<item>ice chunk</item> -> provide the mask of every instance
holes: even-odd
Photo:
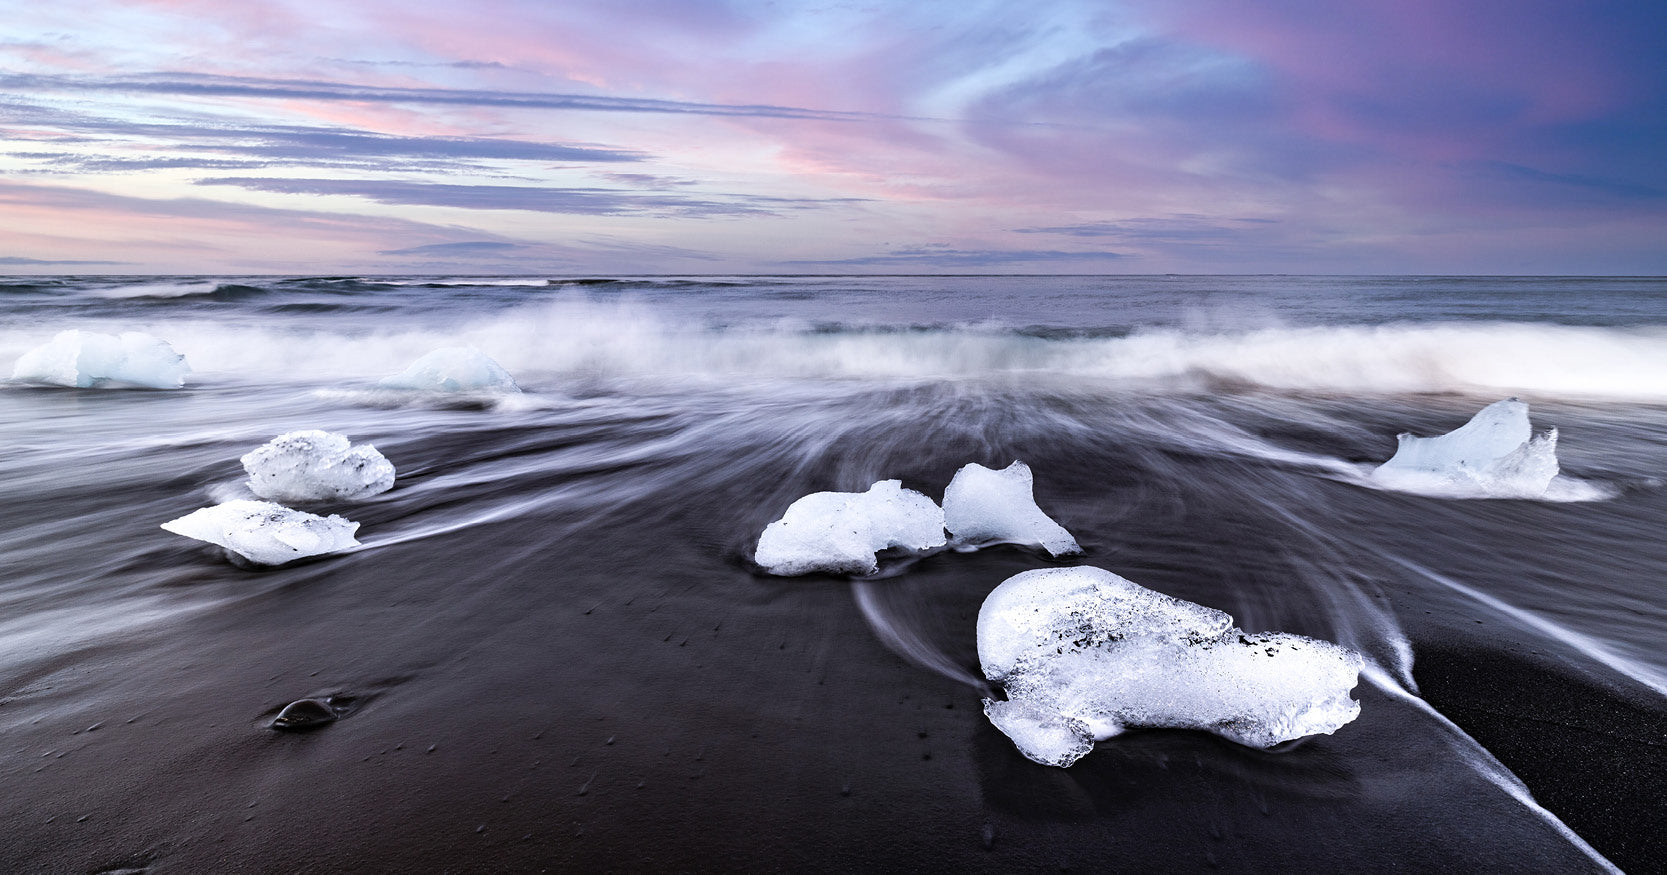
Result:
[[[380,385],[391,388],[443,392],[519,393],[519,388],[509,373],[496,362],[474,347],[444,347],[425,354],[400,373],[381,380]]]
[[[945,490],[943,507],[946,527],[957,541],[970,544],[1013,543],[1042,548],[1052,556],[1080,553],[1081,549],[1071,534],[1043,512],[1034,501],[1032,472],[1024,462],[1016,461],[998,472],[973,462],[960,469]]]
[[[876,552],[893,547],[924,550],[945,545],[944,513],[930,498],[918,492],[902,488],[898,480],[878,481],[864,493],[819,492],[802,497],[790,505],[783,517],[767,527],[761,535],[755,556],[756,562],[773,574],[788,576],[815,572],[865,574],[877,571]]]
[[[354,536],[359,524],[335,515],[323,517],[263,501],[235,500],[199,510],[162,524],[163,530],[219,545],[259,565],[277,565],[305,557],[335,552],[359,546]]]
[[[998,701],[986,699],[984,703],[985,714],[994,726],[1013,741],[1016,747],[1029,759],[1047,765],[1065,767],[1091,752],[1097,739],[1084,723],[1064,714],[1050,703],[1039,703],[1021,700]]]
[[[1558,434],[1554,428],[1537,437],[1532,434],[1527,404],[1513,397],[1487,406],[1462,427],[1437,437],[1417,437],[1405,433],[1398,436],[1399,447],[1393,457],[1373,471],[1371,477],[1381,485],[1407,491],[1469,497],[1513,497],[1534,498],[1543,496],[1559,471],[1555,451]]]
[[[89,331],[67,330],[57,334],[52,341],[26,352],[14,365],[13,380],[80,388],[88,388],[112,383],[160,389],[176,389],[183,386],[185,376],[190,370],[184,359],[166,342],[144,333],[126,332],[118,336]]]
[[[985,699],[985,714],[1030,760],[1065,767],[1087,753],[1095,743],[1137,726],[1204,729],[1248,746],[1265,748],[1290,739],[1332,731],[1356,718],[1360,705],[1349,696],[1364,662],[1358,653],[1332,643],[1285,633],[1246,633],[1236,628],[1226,613],[1151,591],[1103,569],[1085,566],[1034,570],[1011,577],[988,595],[977,618],[977,646],[984,676],[1005,688],[1007,700]]]
[[[367,444],[352,446],[346,436],[319,430],[304,430],[283,434],[241,458],[252,491],[261,497],[281,502],[289,502],[361,499],[386,491],[392,487],[395,477],[395,468],[374,446]]]

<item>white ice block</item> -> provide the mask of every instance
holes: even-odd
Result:
[[[1080,553],[1081,549],[1072,535],[1040,509],[1034,500],[1032,471],[1023,461],[1015,461],[1005,469],[993,470],[976,463],[968,464],[958,471],[945,491],[943,507],[946,527],[958,542],[966,544],[1012,543],[1041,548],[1054,556]]]
[[[793,502],[781,519],[770,524],[761,535],[755,555],[756,562],[773,574],[788,576],[810,573],[871,574],[879,568],[875,553],[893,547],[924,550],[945,545],[944,513],[930,498],[918,492],[902,488],[899,480],[878,481],[864,493],[817,492]]]
[[[519,393],[520,389],[508,372],[492,359],[473,347],[444,347],[425,354],[400,373],[380,380],[380,385],[390,388],[437,392],[506,393]]]
[[[117,336],[89,331],[67,330],[57,334],[51,341],[25,353],[15,364],[13,374],[15,380],[77,388],[93,388],[112,384],[159,389],[180,389],[190,369],[185,360],[167,342],[140,332],[127,332]]]
[[[187,537],[219,545],[258,565],[277,565],[311,556],[336,552],[359,546],[354,536],[360,524],[335,515],[324,517],[287,508],[270,502],[247,500],[235,500],[198,510],[162,524],[163,529]]]
[[[1007,700],[985,699],[985,712],[994,725],[1010,737],[1024,755],[1038,763],[1066,767],[1090,751],[1095,743],[1136,727],[1168,727],[1207,730],[1244,745],[1263,748],[1312,734],[1328,734],[1357,717],[1360,706],[1349,695],[1364,664],[1360,654],[1332,643],[1285,633],[1248,633],[1234,627],[1231,615],[1149,590],[1101,568],[1083,567],[1033,570],[1009,578],[988,595],[977,618],[977,647],[984,676],[1005,688]]]
[[[352,445],[346,436],[319,430],[304,430],[283,434],[240,458],[248,474],[250,489],[261,497],[280,502],[294,502],[361,499],[386,491],[394,485],[395,467],[370,444]]]

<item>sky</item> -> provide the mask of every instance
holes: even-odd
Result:
[[[463,273],[1107,273],[1667,274],[1667,4],[1656,0],[979,0],[831,3],[772,0],[250,0],[0,0],[0,273]]]

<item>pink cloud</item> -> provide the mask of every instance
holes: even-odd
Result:
[[[179,268],[179,258],[225,260],[261,256],[275,263],[307,264],[325,257],[345,262],[393,245],[444,242],[457,238],[459,231],[401,219],[277,209],[196,198],[149,199],[105,193],[82,188],[0,182],[0,213],[11,227],[27,229],[8,244],[21,249],[0,254],[39,258],[116,258],[136,264]],[[197,260],[195,271],[209,266]]]

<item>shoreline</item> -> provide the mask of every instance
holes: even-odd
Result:
[[[1414,675],[1423,697],[1491,752],[1527,786],[1536,800],[1625,872],[1667,871],[1667,839],[1659,825],[1667,820],[1667,704],[1651,701],[1655,693],[1618,676],[1604,681],[1500,640],[1495,647],[1449,640],[1415,645]]]

